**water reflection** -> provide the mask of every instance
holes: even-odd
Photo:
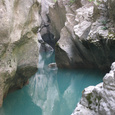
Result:
[[[59,100],[59,96],[58,87],[56,86],[57,82],[57,80],[55,80],[56,75],[57,73],[57,69],[53,70],[52,70],[48,67],[48,63],[49,65],[50,63],[55,61],[54,56],[54,54],[50,53],[52,54],[46,53],[47,54],[42,53],[39,58],[39,69],[35,76],[32,79],[31,77],[30,84],[30,88],[29,93],[31,96],[34,103],[42,109],[43,115],[52,115],[54,109],[55,103],[56,102]],[[52,58],[49,60],[50,55]]]
[[[24,87],[22,90],[18,90],[12,93],[8,94],[8,95],[4,100],[3,106],[4,107],[0,108],[0,115],[38,115],[38,111],[39,113],[39,115],[42,115],[42,111],[40,107],[39,107],[35,104],[32,102],[31,98],[28,94],[28,86]]]
[[[52,69],[48,68],[48,64],[55,61],[54,58],[54,54],[47,54],[41,53],[39,60],[39,69],[35,76],[31,78],[30,83],[30,87],[29,94],[30,94],[33,101],[36,105],[42,109],[42,114],[45,115],[70,115],[76,106],[77,103],[80,99],[82,90],[86,87],[90,85],[95,85],[100,82],[102,81],[102,79],[103,73],[99,72],[100,71],[86,70],[67,70],[63,69],[59,70],[50,70]]]
[[[9,94],[4,101],[3,107],[0,110],[0,115],[70,115],[73,111],[76,106],[77,103],[80,99],[82,90],[86,87],[90,85],[95,85],[100,82],[102,81],[103,73],[98,71],[92,70],[70,70],[60,69],[62,70],[48,68],[48,64],[49,64],[56,61],[55,60],[54,53],[51,52],[47,53],[40,53],[39,58],[39,69],[37,73],[30,79],[30,83],[22,89]]]

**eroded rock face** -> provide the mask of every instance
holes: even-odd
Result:
[[[2,106],[3,100],[3,99],[7,94],[9,90],[13,90],[18,88],[22,88],[24,84],[26,84],[27,81],[29,77],[33,75],[36,71],[38,67],[38,48],[37,35],[37,31],[40,25],[41,21],[39,14],[40,7],[39,0],[11,0],[13,1],[7,0],[0,0],[0,106]]]
[[[112,64],[111,69],[109,73],[107,73],[103,79],[103,83],[101,83],[96,86],[89,86],[89,87],[84,89],[82,96],[82,97],[75,110],[72,115],[114,115],[115,113],[115,62],[113,63]]]
[[[100,4],[94,2],[90,2],[87,0],[73,0],[73,3],[69,0],[58,0],[52,8],[50,8],[49,14],[51,21],[52,27],[54,31],[54,35],[58,38],[59,36],[60,38],[56,45],[56,62],[58,67],[77,68],[93,68],[108,69],[113,61],[115,60],[115,53],[114,55],[115,49],[115,40],[114,30],[115,32],[114,24],[115,20],[114,19],[114,1],[110,0],[102,0],[98,3]],[[60,26],[60,21],[64,23],[61,23],[62,26]],[[61,34],[56,34],[59,33]]]
[[[42,20],[41,26],[39,30],[40,33],[42,38],[44,41],[45,42],[50,45],[54,50],[55,48],[55,44],[57,40],[56,41],[56,37],[55,39],[52,31],[52,29],[51,22],[49,16],[49,10],[51,6],[52,8],[55,2],[53,1],[55,0],[42,0],[41,3],[41,14],[40,12]]]

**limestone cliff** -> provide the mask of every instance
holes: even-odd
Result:
[[[53,34],[52,29],[55,29],[53,28],[52,28],[50,16],[49,18],[49,10],[51,6],[52,8],[55,2],[53,1],[55,0],[42,0],[41,3],[41,15],[42,21],[41,26],[39,30],[39,31],[44,42],[48,43],[54,50],[55,48],[55,46],[57,39],[56,40]]]
[[[103,83],[101,83],[96,86],[89,86],[89,87],[84,89],[82,96],[82,97],[75,110],[73,114],[71,115],[115,115],[115,62],[114,62],[111,67],[111,71],[105,75],[105,77],[103,79]]]
[[[58,0],[54,3],[55,2],[52,3],[51,0],[48,0],[48,3],[52,4],[53,4],[51,8],[51,4],[50,7],[49,12],[49,16],[51,21],[52,29],[53,27],[52,31],[54,34],[56,39],[60,39],[59,40],[56,45],[56,62],[58,66],[58,67],[77,68],[93,68],[108,69],[113,61],[115,60],[115,56],[114,51],[115,53],[115,36],[114,31],[115,33],[114,21],[115,23],[114,14],[114,1],[110,0],[98,0],[98,2],[90,2],[87,0]]]
[[[37,35],[37,31],[40,25],[41,21],[39,14],[40,8],[39,0],[0,0],[0,106],[2,106],[3,100],[3,99],[7,94],[10,91],[8,90],[13,90],[18,88],[22,88],[23,86],[27,81],[29,77],[33,75],[36,71],[38,67],[38,48]]]

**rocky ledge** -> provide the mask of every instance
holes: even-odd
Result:
[[[115,115],[115,62],[113,63],[112,63],[110,72],[105,75],[103,79],[103,83],[101,83],[95,86],[89,86],[87,89],[86,87],[82,93],[82,97],[75,110],[71,115]]]
[[[91,1],[93,2],[89,2],[89,0],[58,0],[55,2],[51,2],[54,0],[45,0],[44,3],[47,2],[47,6],[49,7],[49,12],[45,13],[49,16],[51,26],[52,28],[51,32],[55,35],[55,39],[58,40],[55,51],[56,51],[56,62],[58,67],[63,68],[93,68],[105,69],[109,69],[110,66],[113,61],[114,63],[115,57],[115,53],[114,55],[115,49],[115,26],[114,28],[115,20],[114,16],[115,6],[114,8],[115,1],[111,0],[97,0],[97,2],[94,2],[94,0]]]
[[[31,77],[36,71],[38,67],[38,50],[37,31],[40,25],[41,21],[39,14],[40,8],[39,0],[0,0],[0,106],[2,106],[3,100],[3,99],[7,94],[9,91],[14,90],[18,88],[22,88],[27,82],[29,77]]]

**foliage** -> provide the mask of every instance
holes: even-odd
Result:
[[[92,95],[93,94],[89,93],[86,98],[90,106],[91,102],[92,103],[91,99]]]
[[[70,0],[70,3],[73,3],[77,0]]]
[[[102,22],[103,28],[102,26],[102,30],[107,30],[109,28],[106,26],[107,22],[108,21],[104,20]]]
[[[88,1],[96,3],[98,6],[101,2],[98,0],[88,0]]]
[[[99,0],[89,0],[87,1],[94,2],[98,5],[100,4]],[[71,4],[72,3],[73,3],[77,0],[69,0]],[[53,0],[55,2],[58,0]]]
[[[101,30],[107,30],[109,28],[105,26],[101,28],[103,29]]]
[[[58,0],[53,0],[55,2]]]

